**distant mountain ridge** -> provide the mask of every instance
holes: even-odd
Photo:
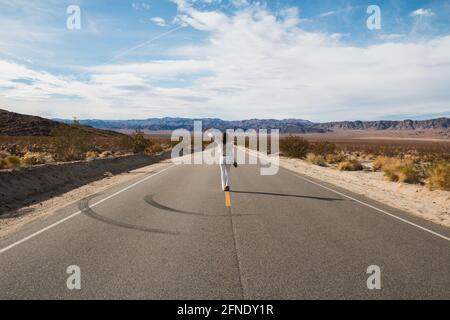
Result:
[[[154,119],[138,120],[80,120],[80,123],[86,125],[102,129],[117,130],[130,130],[139,129],[151,131],[169,131],[177,129],[181,129],[194,130],[194,121],[201,120],[204,129],[213,128],[221,130],[230,129],[242,129],[246,130],[251,129],[279,129],[285,133],[321,133],[326,131],[323,129],[315,128],[313,123],[309,121],[296,119],[278,120],[271,119],[261,120],[257,119],[237,121],[227,121],[219,119],[207,118],[200,119],[180,118],[152,118]],[[70,124],[71,120],[58,119],[54,120]]]
[[[300,119],[287,119],[283,120],[267,119],[264,120],[256,119],[237,121],[228,121],[208,118],[202,119],[176,118],[153,118],[142,120],[80,120],[81,124],[88,125],[96,128],[114,130],[133,130],[138,128],[143,130],[154,131],[168,131],[181,128],[189,130],[193,130],[195,120],[202,120],[203,124],[203,128],[215,128],[221,130],[238,128],[246,130],[251,129],[280,129],[280,133],[323,133],[341,130],[398,130],[403,131],[426,130],[440,130],[447,134],[450,130],[450,118],[443,117],[429,120],[414,120],[392,121],[387,120],[373,121],[350,121],[318,123]],[[71,120],[56,119],[55,120],[68,123]]]
[[[377,121],[354,121],[332,122],[320,124],[316,124],[316,128],[317,127],[325,129],[364,130],[445,130],[450,128],[450,118],[436,118],[438,119],[422,120],[414,120],[392,121],[383,120]]]
[[[196,119],[184,118],[153,118],[142,120],[99,120],[93,119],[79,120],[80,124],[84,125],[83,130],[101,136],[107,137],[121,135],[116,131],[131,131],[138,129],[149,131],[171,131],[177,129],[193,130],[195,120],[202,120],[203,129],[214,128],[221,130],[230,129],[279,129],[282,134],[293,134],[322,133],[348,131],[379,132],[387,131],[404,132],[433,132],[443,136],[450,137],[450,118],[445,117],[427,120],[414,120],[392,121],[387,120],[373,121],[350,121],[318,123],[300,119],[287,119],[283,120],[267,119],[256,119],[237,121],[229,121],[213,118]],[[0,109],[0,135],[21,136],[50,136],[54,129],[73,123],[73,120],[61,119],[49,119],[33,116],[20,114]]]

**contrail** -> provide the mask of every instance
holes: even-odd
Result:
[[[123,52],[118,54],[107,62],[107,63],[112,62],[122,57],[135,50],[145,46],[165,36],[182,28],[186,26],[181,25],[168,31],[164,33],[160,34],[155,37],[144,42],[136,46],[124,51]]]

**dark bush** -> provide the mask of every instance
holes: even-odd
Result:
[[[326,141],[322,140],[322,141],[313,142],[310,147],[310,151],[316,155],[319,155],[325,157],[328,155],[333,154],[336,152],[336,145],[333,143]]]
[[[305,158],[309,150],[310,144],[306,139],[300,137],[290,136],[280,140],[280,151],[281,151],[283,155],[290,157],[301,158],[301,159]]]

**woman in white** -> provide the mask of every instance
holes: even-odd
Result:
[[[231,165],[237,166],[237,162],[235,161],[233,144],[232,141],[229,141],[227,133],[223,133],[223,142],[221,146],[219,143],[219,155],[220,157],[219,161],[221,172],[222,189],[225,191],[230,191],[230,175]]]

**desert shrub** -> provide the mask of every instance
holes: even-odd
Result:
[[[61,126],[53,131],[52,134],[54,138],[54,145],[55,155],[57,159],[64,161],[80,160],[86,152],[93,148],[93,137],[84,130],[83,131],[82,126],[77,123],[69,126]]]
[[[160,143],[154,143],[150,148],[151,153],[159,153],[163,151],[163,148]]]
[[[385,180],[394,182],[398,182],[399,180],[398,172],[395,170],[390,169],[386,169],[385,171],[384,169],[384,174]]]
[[[305,139],[300,137],[290,136],[280,140],[280,149],[283,154],[284,155],[290,157],[301,158],[305,158],[308,152],[310,145],[310,143]]]
[[[389,181],[409,183],[419,183],[421,179],[421,175],[420,170],[416,167],[414,163],[411,159],[407,159],[391,158],[385,157],[382,161],[381,168],[384,173],[385,179]]]
[[[410,183],[414,184],[415,183],[419,183],[421,179],[420,171],[415,168],[416,167],[410,166],[403,166],[398,168],[398,180],[399,182]]]
[[[150,140],[145,137],[144,133],[139,130],[136,130],[135,133],[129,136],[123,138],[121,142],[121,145],[123,149],[130,151],[134,153],[144,153],[152,144]]]
[[[388,158],[384,156],[378,156],[373,162],[373,168],[376,172],[377,171],[382,169],[384,164],[386,163]]]
[[[45,154],[36,152],[28,152],[23,156],[21,161],[24,166],[31,166],[41,164],[45,164],[46,162]]]
[[[87,160],[93,160],[99,157],[99,153],[95,151],[88,151],[87,153],[86,151],[85,158]]]
[[[6,161],[4,159],[0,159],[0,169],[4,169],[6,166]]]
[[[338,168],[339,170],[344,171],[359,171],[363,170],[363,166],[362,165],[358,160],[354,159],[347,159],[349,160],[344,160],[339,163]]]
[[[324,157],[321,155],[317,155],[313,153],[308,153],[306,157],[306,160],[308,163],[324,167],[328,166],[327,165],[327,164]]]
[[[311,143],[310,148],[309,148],[311,152],[317,155],[321,155],[321,156],[325,157],[330,154],[334,154],[336,150],[336,145],[333,143],[327,141],[321,140],[323,141],[319,141]]]
[[[2,159],[2,168],[5,169],[12,169],[19,168],[21,164],[21,161],[19,157],[13,156],[9,156],[4,159]]]
[[[329,164],[336,164],[341,162],[345,160],[346,158],[347,157],[343,154],[339,153],[337,154],[328,154],[325,158],[326,162]]]
[[[440,162],[432,164],[428,169],[427,172],[427,180],[428,186],[431,190],[438,189],[450,191],[450,163],[446,162]]]

